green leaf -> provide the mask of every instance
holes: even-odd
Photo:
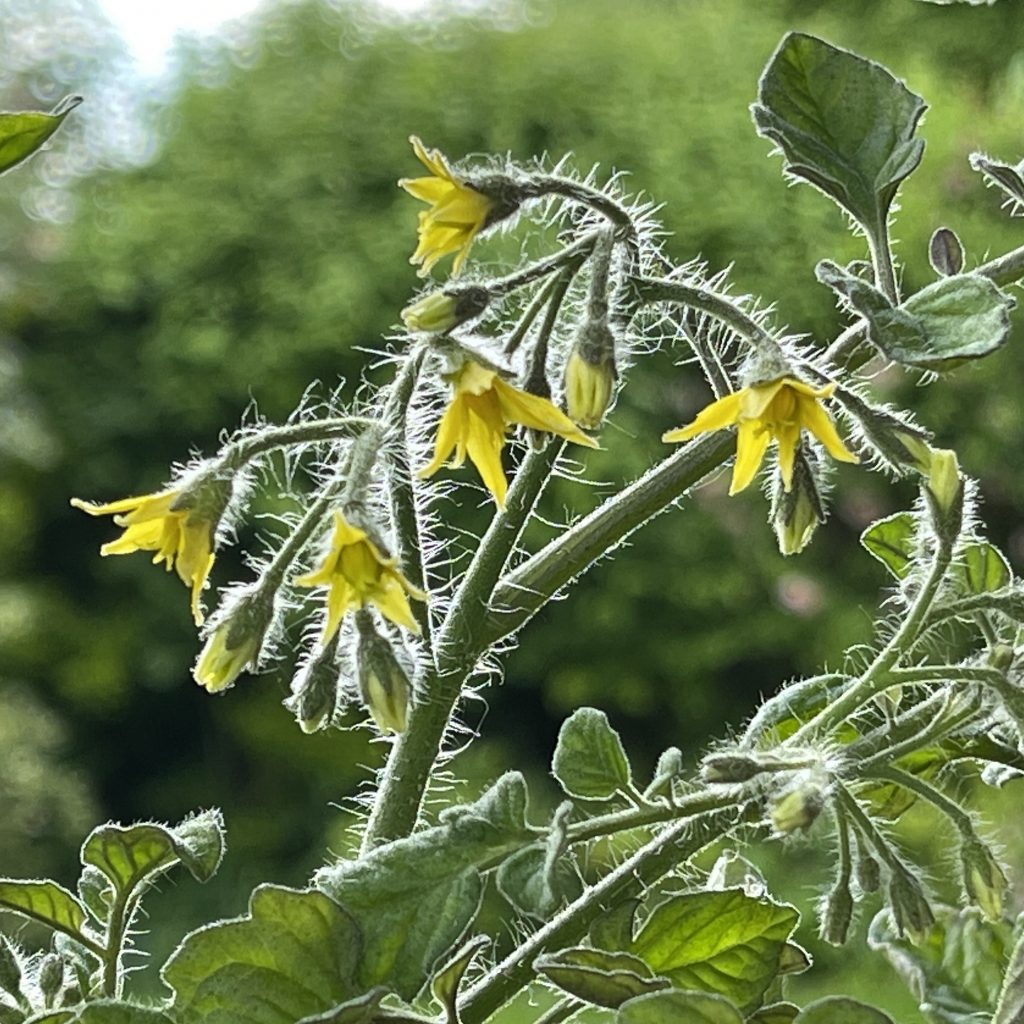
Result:
[[[918,945],[898,936],[888,911],[879,912],[870,926],[868,940],[871,947],[882,951],[921,1004],[927,1003],[930,1017],[941,1024],[976,1024],[977,1015],[989,1016],[993,1013],[1008,962],[1012,938],[1009,924],[987,922],[976,910],[956,911],[949,907],[936,912],[937,922]]]
[[[616,1024],[742,1024],[743,1018],[735,1006],[723,997],[703,992],[673,990],[641,996],[631,1000],[621,1006],[616,1017]]]
[[[385,987],[378,987],[366,993],[356,997],[326,1012],[303,1018],[298,1024],[371,1024],[376,1018],[383,998],[389,993]]]
[[[1024,930],[1019,927],[1024,920],[1018,917],[1018,927],[1019,937],[1010,956],[1008,965],[998,999],[992,1024],[1017,1024],[1024,1019]]]
[[[980,153],[972,153],[969,158],[970,167],[982,174],[988,184],[997,186],[1008,197],[1009,205],[1015,209],[1024,204],[1024,166],[1020,163],[1013,165],[991,159]]]
[[[143,882],[180,862],[198,882],[206,882],[216,872],[224,853],[223,819],[219,811],[211,810],[190,817],[174,828],[152,823],[142,823],[126,827],[112,824],[97,827],[86,839],[81,852],[82,863],[98,869],[112,881],[119,891],[130,892]]]
[[[98,1000],[76,1009],[55,1011],[30,1018],[25,1024],[172,1024],[171,1018],[161,1011],[152,1008],[142,1007],[113,1000]]]
[[[649,966],[640,958],[624,952],[614,952],[582,947],[576,947],[539,957],[534,961],[534,968],[563,990],[576,997],[592,1004],[614,1009],[636,996],[669,988],[672,984],[664,977],[655,977]]]
[[[629,899],[605,912],[591,926],[588,937],[592,946],[609,951],[617,951],[629,949],[633,943],[635,917],[640,904],[640,899]]]
[[[903,579],[909,573],[916,542],[916,529],[913,515],[908,512],[899,512],[877,521],[867,528],[860,537],[860,542],[864,548],[887,568],[898,579]]]
[[[336,1008],[361,992],[355,980],[360,953],[360,931],[350,915],[322,892],[263,885],[253,892],[247,916],[217,923],[188,934],[160,972],[174,993],[173,1011],[177,1024],[293,1024],[302,1018]]]
[[[86,910],[73,894],[58,884],[49,880],[26,880],[0,879],[0,909],[11,911],[29,919],[88,943],[89,939],[82,936],[87,920]]]
[[[676,987],[716,993],[731,999],[743,1009],[751,1009],[757,1005],[780,969],[780,959],[787,941],[800,917],[793,907],[751,897],[739,889],[676,895],[655,908],[634,941],[631,951],[642,958],[658,974],[667,976]]]
[[[971,594],[987,593],[998,590],[1012,582],[1013,576],[1012,570],[1007,560],[1000,550],[990,543],[982,542],[968,545],[961,553],[956,569],[959,580],[964,589]]]
[[[783,947],[779,960],[779,974],[789,975],[802,973],[810,969],[813,964],[813,959],[807,950],[795,942],[787,942]]]
[[[40,148],[59,128],[68,114],[83,101],[79,96],[64,97],[51,113],[32,111],[28,112],[0,113],[0,175],[24,161]]]
[[[874,1008],[857,1000],[846,997],[826,997],[804,1007],[795,1019],[794,1024],[894,1024],[889,1016]]]
[[[707,889],[714,890],[741,889],[749,895],[757,897],[767,892],[767,884],[760,870],[734,850],[725,850],[719,856],[709,872],[706,884]]]
[[[794,1004],[785,1001],[764,1006],[751,1016],[747,1018],[747,1024],[792,1024],[801,1009]]]
[[[876,232],[884,223],[900,183],[919,165],[925,143],[912,137],[927,104],[882,66],[804,33],[791,33],[785,36],[764,70],[752,113],[758,133],[776,143],[784,155],[786,173],[812,184],[834,200],[869,232]]]
[[[447,809],[438,825],[380,847],[354,861],[345,861],[320,870],[315,883],[353,915],[363,931],[364,951],[358,978],[363,990],[382,983],[407,1000],[413,999],[433,974],[436,962],[449,954],[475,919],[482,895],[482,882],[476,867],[511,852],[534,838],[526,826],[526,790],[522,775],[510,771],[474,803]]]
[[[552,762],[553,774],[568,795],[583,799],[606,800],[631,784],[631,771],[620,737],[611,727],[604,712],[584,706],[575,712],[562,724]]]
[[[457,1004],[458,991],[463,977],[470,964],[480,951],[490,943],[489,936],[478,935],[465,944],[447,963],[440,968],[431,983],[431,993],[444,1007],[448,1024],[458,1024]]]

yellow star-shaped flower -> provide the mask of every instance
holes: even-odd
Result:
[[[421,631],[409,605],[408,596],[425,602],[427,595],[412,585],[396,567],[396,559],[386,557],[364,530],[349,523],[340,511],[334,514],[334,531],[330,549],[318,570],[293,580],[296,585],[305,587],[326,586],[330,588],[323,642],[327,643],[337,630],[345,613],[372,603],[388,620],[417,634]]]
[[[152,562],[165,564],[168,571],[175,569],[183,582],[191,587],[191,608],[197,626],[204,620],[198,600],[214,561],[213,547],[216,524],[192,508],[175,508],[183,495],[180,489],[172,489],[144,496],[128,498],[105,504],[94,504],[74,498],[70,504],[94,516],[112,514],[116,525],[124,529],[122,536],[102,546],[100,552],[102,556],[131,553],[142,550],[155,552]]]
[[[700,433],[714,431],[735,425],[737,429],[737,453],[729,494],[736,494],[748,486],[756,474],[772,439],[777,440],[779,465],[785,490],[792,488],[794,462],[802,429],[807,429],[836,460],[851,463],[859,462],[858,457],[847,448],[837,433],[835,426],[820,400],[831,396],[836,388],[833,383],[817,389],[791,377],[783,377],[776,380],[754,384],[722,398],[704,408],[690,425],[664,433],[662,440],[668,442],[686,441]]]
[[[501,455],[509,425],[518,424],[541,431],[553,433],[586,447],[597,448],[597,443],[579,430],[573,422],[547,399],[525,392],[503,381],[496,371],[488,369],[474,360],[468,360],[455,376],[453,397],[439,424],[432,461],[419,472],[420,477],[429,477],[440,469],[454,449],[453,466],[461,466],[468,454],[500,508],[504,506],[508,483],[502,466]]]
[[[419,138],[414,136],[410,139],[416,156],[430,172],[430,176],[400,180],[398,185],[417,199],[430,204],[430,209],[419,213],[418,245],[409,262],[422,265],[418,276],[425,277],[437,262],[449,254],[456,253],[452,274],[457,274],[465,261],[475,236],[485,227],[496,205],[495,200],[479,191],[453,172],[440,150],[427,150]]]

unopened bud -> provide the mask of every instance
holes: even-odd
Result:
[[[40,991],[43,996],[45,1005],[49,1008],[53,1003],[64,982],[64,964],[60,957],[53,953],[47,953],[41,961],[38,972],[37,983]]]
[[[337,644],[339,633],[335,632],[326,646],[319,646],[306,660],[294,677],[290,687],[292,695],[282,703],[294,713],[299,726],[304,733],[311,734],[329,725],[336,706],[339,682],[339,667],[337,661]]]
[[[858,854],[856,869],[856,878],[859,889],[863,893],[868,894],[877,892],[881,884],[881,871],[878,861],[869,853],[865,850],[861,849]]]
[[[673,783],[682,775],[684,768],[684,762],[682,753],[678,747],[670,747],[659,756],[651,782],[645,790],[643,794],[646,800],[656,797],[664,797],[671,801],[673,794]]]
[[[824,806],[825,796],[822,786],[817,780],[809,776],[805,776],[773,803],[770,809],[770,817],[774,830],[780,834],[788,834],[798,830],[806,830],[814,823]]]
[[[606,318],[585,320],[576,338],[565,367],[565,396],[568,415],[575,422],[586,429],[595,429],[599,427],[611,403],[617,376],[615,353],[615,338]]]
[[[220,692],[232,686],[242,672],[257,659],[273,615],[272,602],[257,592],[250,591],[239,598],[218,617],[208,634],[205,646],[199,656],[193,674],[197,683],[212,693]]]
[[[941,276],[952,276],[960,273],[964,263],[964,249],[960,240],[954,231],[945,227],[940,227],[932,234],[929,245],[929,260],[933,269]]]
[[[937,536],[942,544],[952,547],[960,533],[963,519],[964,486],[960,473],[956,452],[946,449],[933,449],[927,480],[923,490]]]
[[[807,546],[819,524],[825,521],[824,509],[811,461],[802,443],[795,456],[791,488],[787,492],[777,480],[773,499],[772,519],[780,553],[786,556],[797,554]]]
[[[412,331],[432,333],[444,333],[482,314],[491,300],[487,289],[481,286],[469,285],[451,287],[430,292],[403,309],[401,316],[407,328]]]
[[[9,993],[18,1001],[21,997],[21,983],[22,973],[19,959],[15,950],[10,943],[4,936],[0,935],[0,991]]]
[[[819,933],[822,940],[834,946],[841,946],[846,943],[853,918],[854,903],[848,882],[844,877],[837,881],[826,897],[821,908],[820,917]]]
[[[702,780],[708,783],[740,783],[750,780],[765,769],[755,757],[741,754],[722,753],[707,755],[702,762],[700,772]]]
[[[1004,894],[1007,887],[1007,880],[1002,870],[989,849],[977,839],[964,836],[961,843],[960,854],[963,887],[969,901],[979,907],[986,918],[994,922],[1002,919]]]
[[[921,885],[905,868],[890,865],[891,873],[888,891],[889,901],[897,933],[901,935],[906,934],[914,944],[919,944],[925,937],[935,922],[934,914]]]
[[[361,610],[356,616],[358,631],[357,664],[359,688],[365,705],[382,733],[401,733],[405,731],[408,720],[411,686],[408,676],[399,663],[389,642],[378,634],[369,611]]]

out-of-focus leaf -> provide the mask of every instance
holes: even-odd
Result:
[[[640,996],[620,1006],[616,1019],[616,1024],[696,1024],[742,1024],[743,1018],[736,1006],[723,997],[705,992],[672,990]]]
[[[1019,928],[1023,920],[1018,919],[1018,938],[1009,959],[1002,986],[997,1002],[992,1024],[1017,1024],[1024,1019],[1024,929]]]
[[[459,987],[466,970],[480,951],[491,942],[486,935],[478,935],[465,944],[449,961],[440,968],[431,983],[431,993],[444,1007],[449,1024],[457,1024],[458,1018],[456,1007]]]
[[[751,109],[758,133],[774,141],[784,153],[786,172],[815,186],[840,205],[872,234],[882,226],[900,183],[920,164],[924,143],[912,136],[927,105],[880,65],[809,35],[795,32],[785,36],[762,74],[757,101]]]
[[[631,947],[633,941],[635,917],[640,904],[639,899],[630,899],[603,913],[592,925],[588,936],[591,944],[596,948],[611,951],[625,950]]]
[[[552,772],[568,795],[585,799],[605,800],[629,786],[631,779],[630,766],[619,735],[610,725],[604,712],[593,708],[578,708],[562,725],[553,758]]]
[[[290,889],[266,885],[253,891],[247,916],[217,923],[189,934],[164,966],[161,976],[174,992],[173,1013],[178,1024],[293,1024],[303,1018],[333,1009],[361,993],[355,981],[361,947],[359,928],[347,912],[322,892]]]
[[[349,1000],[326,1012],[303,1018],[298,1024],[372,1024],[376,1017],[382,1000],[389,993],[385,987],[378,987],[366,993]]]
[[[72,893],[51,880],[26,880],[0,879],[0,909],[11,911],[80,940],[87,918],[85,909]]]
[[[49,113],[34,111],[26,112],[0,113],[0,175],[24,161],[39,149],[59,128],[68,114],[83,101],[79,96],[69,96],[64,99]]]
[[[316,884],[353,914],[362,929],[364,946],[358,981],[363,989],[383,983],[406,1000],[412,1000],[433,974],[437,961],[448,955],[469,928],[479,908],[483,885],[476,866],[511,852],[534,838],[526,826],[526,788],[521,774],[510,772],[503,776],[474,803],[448,808],[438,825],[376,849],[356,861],[344,861],[319,871]]]
[[[987,183],[995,185],[1006,194],[1015,211],[1024,204],[1024,174],[1022,174],[1022,164],[1011,165],[990,158],[980,153],[972,153],[969,159],[972,168],[982,174]]]
[[[540,957],[534,963],[535,969],[560,988],[578,998],[593,1004],[614,1009],[636,996],[672,987],[668,979],[656,976],[643,960],[628,953],[577,947]]]
[[[882,951],[922,1005],[926,1004],[929,1016],[939,1024],[976,1024],[979,1015],[986,1017],[993,1014],[1008,963],[1012,939],[1010,925],[988,922],[975,910],[956,911],[950,908],[941,908],[936,915],[936,923],[918,945],[898,936],[889,911],[879,912],[870,926],[868,940],[871,947]]]
[[[742,889],[748,896],[759,897],[767,892],[767,885],[761,871],[754,865],[734,850],[726,850],[718,857],[707,878],[706,888],[710,890]]]
[[[857,1000],[846,997],[825,997],[803,1008],[795,1019],[794,1024],[893,1024],[891,1018],[884,1013]]]
[[[656,973],[668,977],[677,988],[711,992],[727,997],[743,1009],[755,1008],[779,971],[783,950],[800,917],[793,907],[750,897],[740,890],[679,894],[656,907],[633,942],[631,951],[642,958]]]
[[[112,824],[97,827],[85,840],[81,853],[82,863],[98,868],[122,891],[130,891],[146,879],[180,862],[200,883],[209,880],[218,868],[224,853],[224,833],[222,816],[218,810],[209,810],[190,817],[173,828],[153,823],[142,823],[126,827]]]
[[[915,528],[913,515],[908,512],[899,512],[877,521],[864,530],[860,538],[861,545],[888,569],[898,579],[904,578],[909,571],[915,543]]]
[[[114,1000],[98,1000],[72,1010],[61,1010],[30,1018],[25,1024],[173,1024],[172,1019],[161,1011],[152,1008],[142,1007]]]
[[[794,1004],[786,1002],[779,1002],[765,1006],[746,1019],[748,1024],[791,1024],[801,1009]]]

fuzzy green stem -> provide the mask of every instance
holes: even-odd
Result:
[[[512,291],[530,284],[568,266],[579,266],[591,253],[601,233],[591,232],[557,252],[505,277],[488,282],[486,286],[489,293],[495,296],[505,295]]]
[[[895,306],[900,303],[892,256],[892,252],[889,236],[887,219],[884,215],[874,229],[866,232],[869,249],[877,286]]]
[[[222,451],[220,458],[225,468],[237,469],[254,458],[271,450],[332,440],[352,438],[377,422],[374,418],[358,416],[346,416],[265,428],[229,442]]]
[[[504,349],[506,355],[513,355],[518,349],[536,318],[549,300],[552,293],[559,283],[559,277],[555,276],[548,279],[542,287],[535,293],[506,342]]]
[[[894,783],[922,798],[947,816],[961,834],[973,839],[977,839],[970,816],[959,805],[922,779],[900,769],[889,767],[872,773],[875,778]]]
[[[530,184],[531,191],[536,198],[548,194],[556,194],[575,202],[583,204],[600,213],[629,236],[636,234],[631,216],[625,207],[603,192],[577,181],[555,176],[535,177]]]

